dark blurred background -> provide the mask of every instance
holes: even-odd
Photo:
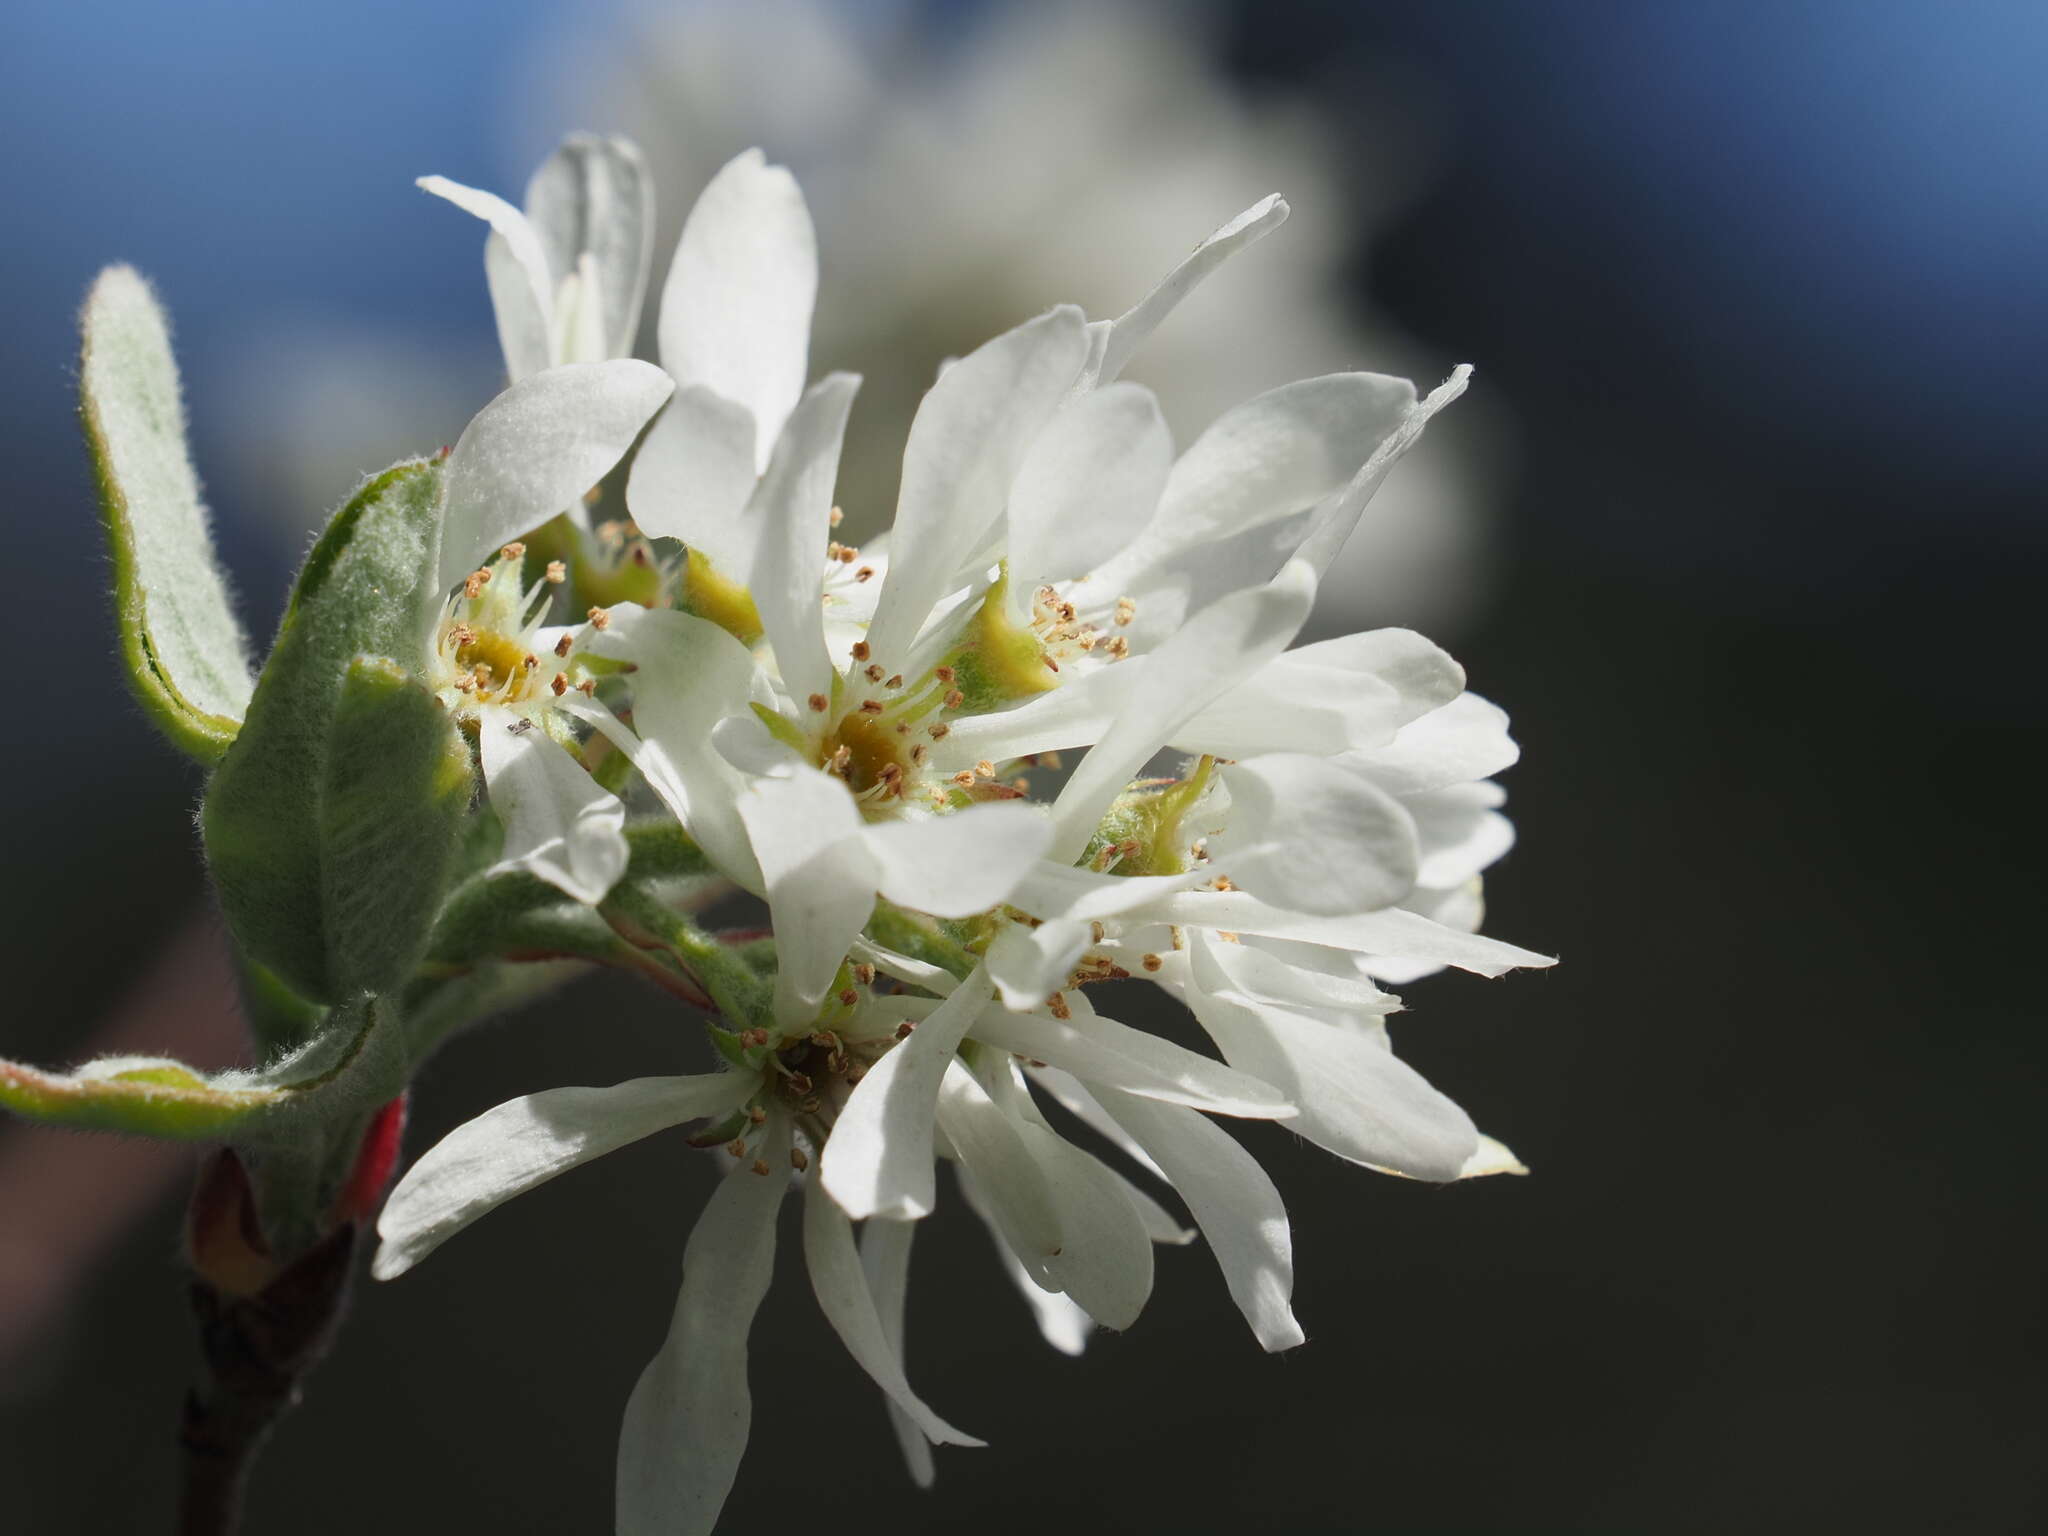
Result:
[[[1338,365],[1479,374],[1358,570],[1358,618],[1428,627],[1514,716],[1525,759],[1506,779],[1523,842],[1489,878],[1490,931],[1564,958],[1555,972],[1410,987],[1401,1047],[1535,1171],[1441,1190],[1376,1177],[1251,1127],[1294,1215],[1306,1347],[1280,1359],[1257,1351],[1202,1249],[1165,1251],[1149,1315],[1075,1362],[1045,1349],[957,1201],[922,1236],[912,1292],[911,1374],[930,1401],[993,1448],[944,1454],[932,1494],[903,1478],[876,1394],[827,1333],[789,1251],[754,1335],[755,1439],[727,1514],[730,1529],[1329,1531],[2023,1531],[2044,1517],[2039,1012],[2034,997],[2044,458],[2038,373],[2048,328],[2048,10],[2035,3],[1510,3],[1455,5],[632,7],[508,0],[309,7],[69,3],[0,12],[0,112],[11,236],[0,245],[0,427],[15,600],[4,1053],[61,1062],[123,1040],[231,1058],[228,988],[189,934],[205,904],[190,816],[199,785],[125,700],[109,643],[102,555],[71,415],[74,308],[98,265],[126,258],[154,276],[178,324],[198,455],[252,632],[267,632],[306,534],[362,470],[450,439],[497,382],[475,227],[410,188],[428,170],[515,192],[562,130],[627,128],[693,178],[756,137],[799,170],[818,210],[830,303],[887,310],[918,331],[905,359],[820,317],[819,362],[910,374],[1061,297],[1114,313],[1206,229],[1275,186],[1298,208],[1180,340],[1257,333],[1157,364],[1199,426],[1215,369],[1237,394]],[[507,1206],[395,1287],[363,1286],[344,1340],[259,1468],[252,1532],[605,1530],[618,1413],[667,1322],[683,1241],[713,1171],[669,1136]],[[6,1128],[0,1147],[0,1527],[38,1534],[166,1529],[175,1413],[192,1360],[174,1240],[187,1155]],[[514,1092],[689,1068],[700,1047],[663,1000],[602,980],[454,1043],[418,1082],[411,1148]],[[887,290],[889,222],[913,216],[973,253],[972,283]],[[1007,196],[1069,215],[1038,242],[1130,261],[1065,271],[989,222]],[[997,158],[947,180],[935,141]],[[853,429],[888,440],[888,390]]]

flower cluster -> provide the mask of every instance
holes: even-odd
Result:
[[[1380,483],[1468,372],[1420,400],[1406,381],[1360,372],[1303,380],[1239,404],[1178,453],[1152,394],[1118,375],[1202,277],[1286,219],[1271,196],[1221,227],[1132,309],[1109,321],[1054,307],[948,365],[909,430],[893,529],[860,550],[836,543],[835,475],[857,379],[806,380],[818,253],[796,182],[752,151],[720,170],[688,217],[659,302],[659,380],[629,361],[653,223],[637,152],[622,142],[574,139],[536,176],[526,210],[435,178],[422,184],[491,223],[485,262],[514,386],[456,446],[449,510],[481,503],[444,542],[440,695],[475,736],[510,868],[525,870],[657,944],[661,922],[617,910],[629,805],[660,808],[726,883],[766,901],[774,942],[744,963],[677,956],[719,1006],[720,1071],[546,1092],[498,1106],[418,1160],[384,1211],[376,1274],[392,1278],[484,1211],[562,1171],[657,1130],[689,1123],[731,1163],[690,1238],[673,1329],[628,1406],[618,1474],[620,1529],[710,1530],[747,1438],[746,1334],[771,1274],[776,1210],[793,1179],[802,1186],[805,1260],[820,1307],[884,1394],[915,1476],[931,1478],[930,1444],[976,1444],[917,1397],[901,1363],[911,1234],[936,1203],[935,1161],[946,1160],[1053,1344],[1076,1352],[1091,1326],[1130,1327],[1151,1291],[1153,1245],[1193,1238],[1145,1186],[1160,1180],[1186,1205],[1263,1347],[1298,1344],[1287,1216],[1271,1180],[1212,1116],[1276,1119],[1347,1161],[1426,1180],[1519,1170],[1511,1154],[1391,1050],[1392,984],[1450,965],[1490,976],[1547,959],[1478,934],[1480,873],[1512,840],[1491,776],[1516,759],[1505,718],[1430,641],[1396,628],[1292,648],[1323,576]],[[567,609],[575,573],[514,541],[553,519],[573,550],[597,544],[580,496],[637,442],[623,486],[649,599]],[[1107,1017],[1089,988],[1134,977],[1178,996],[1214,1041],[1220,1061]],[[1119,1152],[1116,1166],[1061,1132],[1076,1120]],[[498,502],[467,489],[486,471]]]

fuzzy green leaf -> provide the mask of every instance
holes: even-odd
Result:
[[[416,460],[373,479],[339,512],[307,560],[240,734],[209,784],[201,818],[207,853],[230,927],[250,957],[307,1000],[332,1003],[398,986],[419,957],[444,891],[472,788],[472,760],[458,730],[420,680],[437,592],[432,588],[440,480],[438,464]]]
[[[131,267],[106,268],[94,285],[82,313],[81,414],[114,570],[117,625],[128,684],[157,725],[175,745],[203,763],[216,762],[235,737],[253,691],[248,642],[232,611],[187,449],[183,405],[165,317],[147,284]]]

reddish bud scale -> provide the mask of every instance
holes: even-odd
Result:
[[[346,1222],[366,1222],[380,1201],[394,1173],[401,1148],[408,1104],[408,1093],[402,1093],[379,1109],[364,1134],[354,1165],[329,1214],[330,1224],[338,1226]]]

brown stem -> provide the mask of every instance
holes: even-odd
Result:
[[[202,1381],[186,1397],[181,1427],[182,1477],[178,1536],[232,1536],[239,1527],[243,1497],[253,1457],[278,1417],[298,1400],[300,1382],[326,1351],[345,1306],[357,1229],[346,1222],[252,1295],[233,1295],[201,1277],[192,1283],[191,1300],[199,1331],[203,1362]]]

